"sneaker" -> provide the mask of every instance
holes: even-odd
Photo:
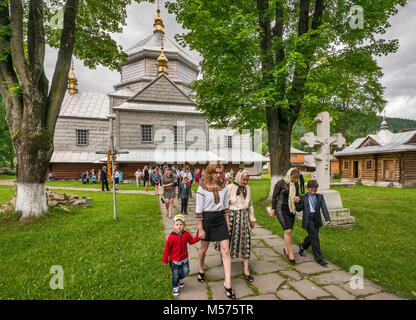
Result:
[[[182,288],[184,287],[184,281],[185,280],[181,279],[179,281],[179,287]]]
[[[172,291],[172,293],[174,296],[178,296],[179,294],[179,287],[174,287]]]

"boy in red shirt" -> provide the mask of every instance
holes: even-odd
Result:
[[[183,280],[189,273],[189,263],[188,258],[187,243],[193,244],[199,241],[198,235],[193,238],[188,231],[184,231],[185,223],[185,217],[182,215],[176,215],[174,218],[174,231],[169,236],[166,243],[163,258],[163,264],[166,265],[169,261],[169,265],[172,271],[172,286],[173,288],[172,293],[175,297],[179,295],[179,287],[183,288],[184,284]]]

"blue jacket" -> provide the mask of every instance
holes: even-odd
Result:
[[[326,221],[330,221],[330,216],[323,195],[316,193],[317,200],[316,207],[316,211],[313,215],[315,224],[318,228],[323,226],[321,216],[321,212],[322,212]],[[303,211],[302,228],[307,229],[309,224],[309,222],[312,217],[312,215],[310,211],[310,207],[308,194],[302,196],[300,202],[296,204],[296,211]]]

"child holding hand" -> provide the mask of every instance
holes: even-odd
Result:
[[[187,231],[184,230],[185,224],[185,217],[182,215],[176,215],[173,220],[174,220],[173,226],[174,230],[169,236],[166,243],[162,263],[167,266],[168,261],[172,272],[172,286],[173,288],[172,293],[175,297],[179,295],[179,288],[184,287],[184,279],[189,273],[189,266],[187,245],[188,243],[193,244],[199,241],[198,235],[194,237]]]

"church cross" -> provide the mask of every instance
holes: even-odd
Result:
[[[315,157],[316,162],[317,182],[318,180],[320,190],[329,190],[330,184],[330,167],[331,155],[330,151],[331,145],[336,145],[340,150],[345,144],[345,139],[340,132],[330,136],[330,123],[332,119],[327,111],[317,114],[314,120],[317,124],[317,136],[312,132],[306,133],[300,140],[301,143],[311,148],[316,145],[317,149]]]

